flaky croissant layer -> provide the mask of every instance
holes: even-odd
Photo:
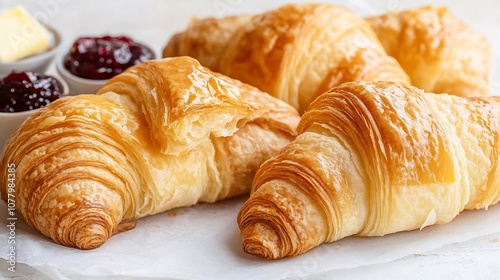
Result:
[[[211,69],[250,84],[292,105],[302,113],[315,98],[332,87],[351,81],[376,81],[383,80],[407,84],[411,81],[396,60],[387,54],[368,22],[343,7],[327,4],[304,4],[300,5],[290,4],[262,14],[234,16],[218,19],[210,18],[192,21],[185,31],[174,35],[163,50],[163,57],[185,55],[192,56]]]
[[[409,75],[413,85],[428,92],[441,93],[447,93],[460,96],[487,96],[489,92],[490,78],[492,66],[492,50],[486,37],[457,18],[445,7],[429,6],[424,6],[418,8],[402,11],[392,11],[385,14],[367,19],[385,48],[388,54],[395,58]]]
[[[302,117],[298,127],[299,136],[260,167],[254,179],[250,197],[240,210],[238,220],[245,251],[263,258],[276,259],[301,254],[325,242],[331,242],[350,235],[379,236],[391,233],[422,228],[429,225],[448,223],[464,209],[485,208],[500,201],[500,97],[464,98],[426,93],[416,88],[388,82],[352,82],[332,89],[315,100]]]
[[[10,165],[15,164],[17,208],[29,224],[58,243],[83,249],[91,249],[100,246],[114,233],[134,227],[132,221],[176,207],[192,205],[199,202],[212,202],[248,192],[255,172],[260,164],[294,138],[299,115],[292,107],[254,88],[210,71],[191,58],[182,57],[148,62],[136,66],[113,78],[95,95],[84,95],[62,98],[32,115],[23,126],[11,136],[0,164],[0,170],[5,170]],[[2,199],[7,199],[6,172],[0,173]]]

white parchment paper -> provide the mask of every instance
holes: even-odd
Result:
[[[235,218],[246,197],[241,197],[209,205],[205,204],[175,210],[139,220],[137,228],[112,237],[100,248],[89,251],[68,248],[56,244],[28,226],[18,213],[16,224],[16,261],[34,268],[53,279],[100,277],[107,279],[126,277],[131,280],[138,277],[170,279],[268,279],[305,278],[331,271],[389,262],[409,256],[426,252],[448,245],[494,234],[500,235],[500,206],[492,206],[489,210],[465,211],[449,224],[432,226],[419,230],[372,238],[350,237],[331,244],[325,244],[303,255],[285,260],[267,261],[245,254],[241,248],[241,240]],[[60,28],[67,42],[83,34],[100,34],[104,31],[123,32],[150,44],[159,52],[171,33],[184,29],[191,16],[222,16],[233,14],[264,11],[292,1],[284,0],[262,1],[219,0],[211,1],[199,0],[167,1],[143,0],[139,6],[137,1],[104,1],[92,0],[83,2],[71,0],[46,1],[4,0],[2,5],[9,6],[22,4],[48,18],[50,24]],[[461,1],[449,0],[432,1],[435,5],[446,5],[460,18],[487,36],[492,46],[494,58],[491,93],[500,94],[500,6],[496,0]],[[363,16],[379,14],[391,9],[405,9],[431,3],[423,0],[337,1],[324,1],[343,5]],[[5,262],[9,250],[7,220],[7,205],[0,201],[0,261]],[[122,13],[112,13],[119,4]],[[311,0],[297,1],[292,2],[318,2]]]
[[[58,245],[32,229],[19,217],[16,223],[16,246],[17,262],[25,263],[54,278],[77,276],[114,276],[153,277],[183,279],[281,279],[291,277],[302,277],[335,270],[393,261],[409,255],[423,253],[446,245],[500,232],[500,206],[494,206],[487,210],[465,211],[449,224],[431,226],[424,229],[387,235],[383,237],[350,237],[331,244],[325,244],[307,253],[297,257],[274,261],[262,260],[242,252],[241,241],[236,222],[236,215],[246,197],[241,197],[214,204],[205,204],[187,208],[178,209],[140,220],[135,229],[111,237],[102,247],[88,251],[83,251]],[[7,221],[7,209],[5,203],[0,203],[0,221]],[[9,233],[3,225],[0,229],[0,238],[6,241]],[[8,252],[8,242],[0,242],[0,252]]]

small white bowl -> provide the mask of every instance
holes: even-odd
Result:
[[[64,53],[56,58],[56,63],[55,63],[58,74],[66,81],[69,87],[69,95],[88,94],[94,94],[110,79],[99,80],[95,80],[83,78],[77,76],[71,73],[63,64],[64,59],[67,54],[68,53]]]
[[[109,79],[97,80],[90,79],[79,77],[71,73],[64,65],[64,60],[68,53],[64,52],[57,57],[55,63],[57,71],[62,78],[68,83],[70,95],[87,94],[95,94],[103,85],[109,81]],[[154,50],[145,44],[141,43],[146,48],[154,55],[152,59],[156,59],[158,57]]]
[[[40,109],[34,109],[36,110],[31,110],[19,112],[11,112],[13,113],[5,112],[0,112],[0,123],[2,124],[0,127],[0,156],[3,155],[4,149],[5,149],[5,145],[7,141],[11,135],[17,128],[21,126],[28,117]],[[56,78],[59,85],[63,92],[63,96],[67,96],[69,89],[68,85],[62,78],[55,75],[49,74],[45,75],[50,75]]]
[[[5,75],[13,71],[31,71],[39,73],[45,73],[45,72],[60,49],[62,40],[60,33],[52,27],[45,25],[45,26],[53,35],[54,39],[53,46],[48,50],[41,53],[24,58],[13,62],[5,63],[0,63],[0,75]]]

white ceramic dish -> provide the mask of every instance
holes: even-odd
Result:
[[[59,32],[55,29],[49,26],[45,25],[45,26],[53,35],[53,46],[48,50],[44,52],[18,60],[13,62],[5,63],[0,63],[0,75],[5,75],[13,71],[31,71],[41,73],[45,73],[47,69],[59,51],[61,47],[62,38]]]
[[[82,78],[75,75],[70,72],[65,68],[63,64],[64,58],[68,53],[65,53],[58,56],[55,63],[58,74],[66,81],[69,87],[69,95],[88,94],[95,94],[100,88],[103,85],[108,81],[108,79],[102,80],[94,80]]]

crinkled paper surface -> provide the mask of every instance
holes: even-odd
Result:
[[[214,204],[206,204],[174,210],[140,220],[135,229],[111,237],[102,247],[88,251],[83,251],[58,245],[31,228],[19,217],[16,226],[17,261],[31,266],[50,276],[58,278],[62,275],[106,276],[117,275],[141,277],[153,277],[185,279],[277,279],[309,276],[330,271],[393,261],[409,255],[423,253],[446,245],[465,241],[494,233],[500,233],[500,206],[491,206],[489,210],[465,211],[449,224],[431,226],[424,229],[387,235],[383,237],[350,237],[331,244],[325,244],[305,254],[292,258],[274,261],[262,260],[242,252],[241,240],[236,222],[236,215],[246,196]],[[0,206],[0,221],[7,221],[7,210],[4,202]],[[8,251],[7,242],[0,242],[0,252]],[[9,236],[6,227],[0,227],[0,236]]]

